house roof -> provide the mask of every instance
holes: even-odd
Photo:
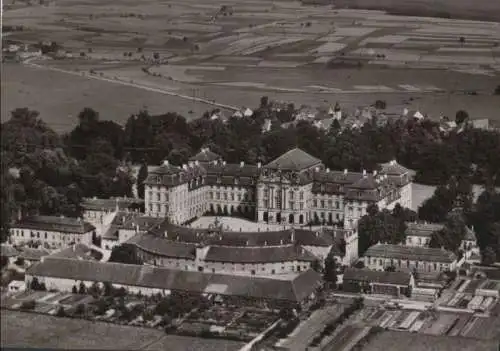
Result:
[[[188,243],[177,242],[165,239],[165,238],[149,234],[141,235],[143,234],[137,234],[126,242],[132,244],[143,250],[160,256],[172,258],[181,258],[194,260],[196,257],[196,245]]]
[[[468,227],[466,227],[466,230],[464,240],[475,241],[477,240],[474,230]]]
[[[91,249],[85,245],[81,244],[77,244],[72,246],[71,246],[55,253],[49,256],[51,258],[68,258],[75,259],[92,260],[96,260],[91,254]]]
[[[395,272],[377,271],[365,269],[347,268],[344,273],[343,280],[362,281],[366,281],[374,283],[386,284],[404,286],[409,286],[411,279],[411,274],[403,272]]]
[[[107,282],[131,286],[193,292],[194,293],[212,293],[229,296],[235,296],[299,302],[314,292],[321,283],[321,275],[313,270],[309,270],[289,279],[274,279],[270,277],[260,277],[236,275],[229,275],[176,270],[150,266],[115,263],[107,263],[82,260],[60,259],[45,259],[41,262],[28,268],[26,274],[30,276],[47,277],[86,281]]]
[[[408,260],[417,261],[424,261],[444,263],[450,263],[456,260],[456,255],[452,252],[443,249],[420,247],[414,247],[388,244],[377,244],[372,246],[365,252],[364,256],[371,257],[382,257],[387,258]]]
[[[213,152],[208,148],[202,148],[199,153],[198,153],[190,158],[188,159],[191,161],[207,162],[211,162],[222,159],[221,158],[221,156]]]
[[[281,169],[285,170],[298,171],[310,168],[317,165],[321,164],[321,160],[317,158],[312,156],[299,148],[295,148],[290,150],[269,163],[264,167],[272,169]]]
[[[84,234],[92,231],[96,229],[93,225],[78,218],[51,216],[31,216],[33,217],[28,217],[13,225],[12,228],[29,229],[37,230],[54,231],[63,233],[80,234]]]
[[[399,176],[410,173],[410,170],[399,164],[396,160],[392,160],[392,161],[385,163],[383,163],[379,166],[381,166],[381,172],[388,175]]]
[[[444,224],[429,223],[421,222],[407,222],[406,225],[407,226],[406,233],[407,236],[430,237],[432,233],[442,230],[444,228]]]
[[[47,250],[42,249],[24,248],[20,252],[19,257],[20,257],[27,260],[33,261],[37,261],[41,259],[42,257],[47,256],[50,254]]]
[[[192,228],[166,223],[158,228],[153,229],[150,231],[158,236],[164,236],[167,240],[190,243],[202,243],[207,245],[228,246],[253,247],[258,246],[270,246],[287,245],[293,243],[305,246],[312,246],[327,247],[332,245],[339,239],[343,238],[344,231],[340,229],[334,231],[326,230],[313,231],[302,229],[297,229],[293,230],[293,241],[292,238],[292,230],[274,231],[246,232],[236,232],[217,229],[204,229]]]
[[[109,199],[91,198],[84,198],[81,205],[84,210],[103,211],[105,210],[112,211],[116,210],[117,205],[119,210],[123,210],[127,209],[130,205],[134,204],[138,204],[144,201],[139,199],[125,198],[113,198]]]
[[[19,255],[19,251],[11,245],[1,244],[1,257],[14,257]]]
[[[204,258],[205,261],[217,262],[240,263],[244,264],[249,263],[253,264],[258,263],[281,262],[298,261],[313,261],[317,259],[315,256],[301,246],[291,245],[286,246],[266,247],[253,247],[249,248],[243,247],[210,246]]]

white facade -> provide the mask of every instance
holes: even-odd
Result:
[[[32,242],[38,242],[51,248],[61,248],[66,247],[73,243],[80,243],[88,246],[92,245],[92,237],[94,230],[91,230],[85,233],[65,232],[40,229],[34,229],[16,228],[14,225],[10,230],[10,235],[9,240],[15,245],[23,245]]]
[[[362,258],[366,267],[373,270],[377,270],[381,271],[387,268],[392,266],[396,268],[396,270],[406,269],[411,271],[415,270],[419,272],[439,272],[452,271],[457,268],[457,261],[450,262],[444,261],[440,262],[439,260],[435,261],[419,260],[395,259],[383,257],[374,257],[366,256]]]

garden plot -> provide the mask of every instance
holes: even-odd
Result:
[[[269,61],[265,60],[260,62],[257,66],[259,67],[274,68],[294,68],[298,67],[302,65],[302,63],[295,62],[289,61]]]
[[[456,55],[452,56],[438,55],[427,55],[420,58],[421,62],[426,63],[442,63],[458,65],[469,65],[473,64],[478,65],[491,65],[496,63],[495,59],[491,57],[483,56],[485,57],[471,56],[466,56]]]
[[[324,36],[318,39],[317,41],[322,42],[324,41],[329,42],[337,42],[341,41],[346,38],[343,36],[339,36],[335,34],[330,34],[325,36]]]
[[[360,44],[361,46],[369,44],[399,44],[407,40],[409,36],[395,35],[386,35],[388,36],[374,37],[370,37],[363,40]]]
[[[360,37],[368,35],[379,29],[376,26],[371,28],[369,27],[345,27],[337,28],[334,30],[332,35],[340,37]]]
[[[422,333],[426,334],[435,335],[443,335],[447,333],[455,324],[458,321],[459,317],[455,315],[449,314],[439,314],[437,320],[432,320],[427,326],[422,329]]]
[[[346,47],[346,44],[339,43],[333,42],[328,42],[310,51],[311,53],[316,54],[326,54],[338,52]]]

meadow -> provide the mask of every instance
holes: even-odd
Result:
[[[5,39],[33,44],[46,40],[55,41],[63,47],[66,58],[59,60],[36,60],[37,67],[24,65],[5,65],[2,80],[3,105],[2,120],[8,118],[9,110],[23,105],[38,110],[52,123],[74,123],[74,116],[85,106],[93,107],[107,117],[120,123],[145,105],[153,112],[176,111],[190,118],[199,117],[211,104],[196,103],[188,98],[193,96],[238,107],[255,107],[263,94],[271,99],[318,106],[334,104],[337,100],[347,111],[371,104],[377,99],[386,100],[391,112],[399,112],[406,108],[419,110],[435,118],[444,115],[453,116],[458,109],[467,109],[473,117],[499,119],[500,99],[492,94],[499,81],[500,71],[500,31],[497,23],[399,15],[392,15],[379,11],[344,9],[329,5],[315,6],[305,5],[297,1],[275,1],[251,0],[240,5],[227,1],[206,1],[144,0],[140,5],[132,1],[62,0],[43,6],[28,6],[10,1],[5,2],[4,24],[11,26],[22,25],[24,30],[10,33]],[[153,88],[183,94],[184,98],[159,93]],[[119,82],[126,82],[135,86],[124,86]]]
[[[137,350],[158,351],[167,349],[173,351],[196,350],[203,351],[222,350],[231,351],[240,349],[243,344],[239,342],[211,339],[201,339],[189,337],[166,335],[164,331],[118,325],[75,319],[61,318],[38,314],[2,310],[1,321],[2,348],[33,348],[66,349]]]

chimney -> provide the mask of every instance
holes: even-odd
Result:
[[[242,160],[240,163],[240,166],[241,168],[244,167],[244,163],[245,164]]]
[[[197,159],[195,162],[196,167],[197,166],[199,166],[199,162]]]
[[[348,173],[348,169],[344,169],[344,175],[347,175]]]
[[[214,165],[218,165],[218,160],[215,160],[214,163]]]
[[[373,176],[376,177],[377,175],[377,171],[375,171],[377,170],[373,171]]]
[[[187,165],[185,164],[183,164],[182,167],[184,170],[187,170]]]
[[[246,246],[249,246],[249,240],[246,241]]]
[[[328,167],[326,170],[326,173],[330,173],[330,169]]]
[[[363,170],[363,177],[366,177],[367,173],[366,170]]]
[[[257,165],[258,168],[261,168],[262,165],[261,162],[258,162]]]
[[[264,246],[267,246],[267,241],[265,241],[264,244]]]
[[[223,166],[226,166],[226,161],[223,161]]]
[[[135,226],[136,233],[140,232],[139,231],[139,226],[137,223]]]

